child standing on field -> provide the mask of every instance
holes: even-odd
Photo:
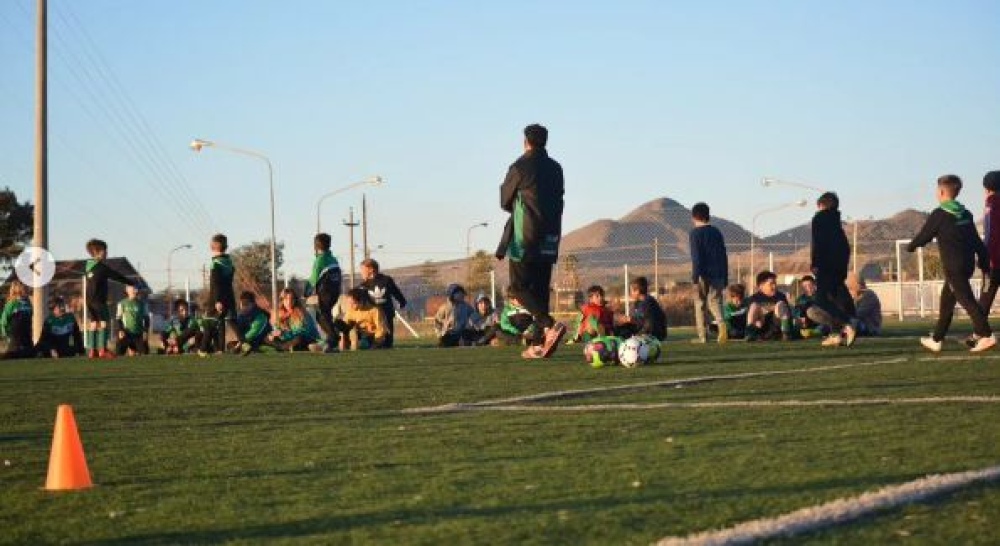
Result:
[[[108,281],[111,280],[134,287],[136,283],[128,279],[123,275],[107,266],[105,262],[107,255],[107,245],[103,240],[92,239],[86,243],[86,250],[91,257],[86,263],[85,269],[86,285],[86,302],[89,323],[87,327],[87,345],[90,349],[89,357],[109,359],[114,358],[114,354],[107,349],[110,316],[108,302]]]
[[[851,252],[850,246],[842,225],[838,196],[832,192],[825,192],[817,200],[817,211],[812,220],[811,229],[812,236],[811,257],[812,271],[815,275],[816,291],[814,298],[814,306],[830,318],[831,335],[822,341],[823,346],[853,345],[857,334],[854,325],[855,307],[845,284]]]
[[[3,356],[4,359],[12,359],[31,358],[35,356],[34,345],[32,337],[32,319],[33,315],[31,303],[28,297],[28,291],[26,286],[18,280],[14,280],[10,283],[8,297],[0,317],[0,336],[6,339],[8,343],[7,349]]]
[[[994,346],[996,341],[983,309],[975,299],[969,281],[977,266],[986,274],[989,270],[989,258],[987,250],[976,229],[972,215],[956,199],[962,187],[962,180],[956,175],[945,175],[938,178],[936,193],[940,206],[931,213],[922,229],[911,241],[907,248],[910,253],[937,238],[945,280],[940,296],[939,317],[931,337],[921,338],[921,345],[933,352],[940,352],[943,341],[951,325],[956,302],[965,309],[973,323],[974,336],[971,341],[971,352],[984,351]]]
[[[205,322],[206,329],[203,336],[214,336],[214,340],[209,344],[207,340],[203,340],[203,347],[210,345],[217,351],[224,351],[226,346],[226,326],[235,320],[236,304],[233,284],[235,273],[235,268],[230,256],[226,253],[228,248],[228,238],[223,234],[216,234],[211,238],[210,247],[212,254],[209,279],[209,293],[207,303],[206,316],[211,319]],[[202,353],[209,353],[203,348]]]
[[[1000,171],[991,171],[984,176],[983,183],[985,194],[985,211],[983,220],[984,228],[984,241],[989,255],[990,267],[987,285],[983,288],[979,302],[984,312],[988,316],[992,307],[997,291],[1000,286],[1000,198],[997,194],[1000,189]]]
[[[722,308],[724,291],[728,282],[728,258],[723,236],[720,230],[710,224],[710,209],[706,203],[696,203],[691,210],[694,227],[690,232],[689,239],[692,264],[692,281],[697,290],[695,301],[696,342],[703,343],[707,341],[706,315],[709,311],[719,326],[717,341],[721,344],[728,340],[728,334]]]
[[[333,323],[332,310],[339,300],[341,292],[342,274],[338,261],[331,253],[331,236],[326,233],[319,233],[314,238],[314,249],[315,255],[311,274],[307,288],[307,296],[315,294],[317,298],[317,321],[325,336],[323,349],[327,352],[332,352],[338,349],[338,335]]]

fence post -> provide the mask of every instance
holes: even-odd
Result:
[[[769,266],[768,270],[775,274],[774,263],[774,258],[773,251],[772,251],[768,253]]]
[[[624,264],[624,291],[625,311],[625,315],[628,316],[630,312],[629,303],[629,281],[628,264]]]
[[[491,301],[493,305],[497,305],[496,292],[496,279],[495,270],[491,269],[489,272],[490,279]]]
[[[923,248],[918,248],[918,290],[919,298],[918,296],[919,315],[922,319],[926,316],[924,300],[924,255]]]
[[[903,273],[902,268],[901,249],[900,244],[905,241],[897,240],[895,245],[896,255],[896,261],[897,269],[896,273],[897,279],[897,294],[898,318],[900,321],[904,321],[903,297],[902,288],[902,279]]]
[[[658,249],[658,237],[654,237],[654,293],[658,298],[659,292],[659,272]]]
[[[82,291],[83,313],[83,326],[81,329],[85,332],[89,330],[90,326],[88,318],[87,293],[87,277],[85,272],[82,278]],[[84,346],[87,351],[94,348],[89,346],[88,341],[89,336],[85,334],[84,337]]]

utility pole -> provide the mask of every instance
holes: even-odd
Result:
[[[658,237],[654,237],[653,247],[654,253],[654,297],[658,297],[660,284],[659,283],[659,265],[658,248],[659,246],[658,241]]]
[[[36,40],[36,139],[35,143],[36,165],[35,196],[33,226],[33,246],[48,249],[47,219],[47,186],[48,182],[47,153],[47,0],[37,0]],[[33,288],[32,305],[34,309],[32,325],[35,340],[40,337],[47,309],[47,285]]]
[[[350,270],[349,274],[350,284],[352,288],[356,286],[355,281],[355,255],[354,230],[359,224],[354,218],[353,206],[349,210],[349,220],[344,222],[343,225],[349,228],[349,249]]]
[[[370,252],[368,244],[368,226],[367,213],[366,196],[363,192],[362,197],[362,242],[363,256],[365,260],[370,259]]]

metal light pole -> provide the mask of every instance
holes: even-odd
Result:
[[[768,187],[779,185],[794,187],[810,190],[821,194],[825,192],[826,190],[820,188],[812,185],[803,183],[783,180],[771,177],[764,177],[761,182],[761,186]]]
[[[47,127],[48,110],[47,77],[47,0],[38,0],[37,5],[36,38],[36,50],[35,151],[35,195],[33,229],[33,247],[48,248],[48,216],[47,211],[48,205],[47,188],[48,184]],[[34,310],[32,322],[33,339],[37,340],[41,335],[46,315],[44,311],[47,307],[47,285],[33,287],[32,302]]]
[[[756,274],[755,267],[755,240],[757,231],[756,226],[758,218],[765,214],[782,210],[787,208],[798,207],[804,207],[809,202],[805,199],[801,199],[797,201],[768,208],[760,211],[755,214],[752,219],[751,235],[750,254],[750,273],[751,277]]]
[[[168,317],[172,318],[173,307],[172,302],[172,255],[177,251],[185,249],[192,249],[192,244],[183,244],[172,249],[168,252],[167,261],[167,284],[166,295],[168,311]]]
[[[488,222],[481,222],[470,226],[467,230],[466,244],[466,249],[467,257],[471,257],[471,233],[473,229],[479,228],[483,228],[488,227]]]
[[[271,312],[272,320],[276,320],[278,305],[276,250],[275,215],[275,205],[272,163],[268,157],[257,151],[233,147],[216,142],[202,139],[194,139],[189,146],[194,152],[199,152],[206,147],[211,147],[253,157],[262,161],[267,165],[270,194],[270,213],[271,239],[270,243],[272,307]]]
[[[321,233],[321,207],[323,202],[328,198],[343,192],[366,185],[376,186],[374,187],[380,186],[386,183],[384,179],[380,176],[374,176],[367,179],[353,183],[325,194],[318,199],[316,209],[316,217],[317,233]]]

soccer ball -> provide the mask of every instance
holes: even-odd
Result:
[[[633,337],[624,341],[620,346],[618,352],[619,363],[623,366],[629,368],[637,367],[643,364],[648,360],[649,354],[649,345],[643,341],[640,337]]]
[[[617,356],[618,343],[616,338],[608,337],[599,337],[592,340],[586,344],[583,351],[586,362],[590,364],[593,368],[600,368],[607,364],[614,364]]]
[[[655,363],[662,353],[662,344],[658,339],[650,335],[644,335],[640,337],[647,347],[648,356],[645,363],[648,364]]]

